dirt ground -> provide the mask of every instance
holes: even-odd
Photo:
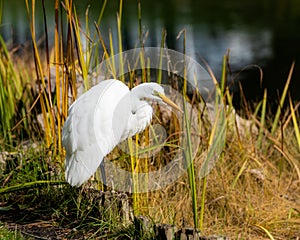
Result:
[[[84,239],[84,236],[80,234],[76,234],[76,230],[72,226],[72,224],[64,226],[61,226],[51,219],[51,217],[44,214],[37,213],[29,210],[25,211],[15,210],[9,210],[7,211],[1,212],[0,217],[0,221],[9,229],[15,231],[16,229],[21,232],[23,236],[32,239],[38,239],[57,240],[70,239]]]

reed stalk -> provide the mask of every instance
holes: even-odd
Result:
[[[300,151],[300,137],[299,124],[297,120],[294,107],[290,96],[289,98],[289,102],[291,113],[293,124],[294,130],[298,145]]]
[[[49,96],[46,90],[47,86],[45,82],[43,66],[42,65],[42,61],[40,57],[41,56],[38,49],[36,40],[35,31],[35,0],[32,0],[30,5],[29,0],[25,0],[28,19],[30,26],[33,48],[36,71],[36,77],[38,80],[38,84],[40,100],[41,108],[43,116],[45,132],[45,140],[48,147],[53,143],[53,139],[56,139],[55,134],[55,122],[54,117],[52,113],[51,102],[51,97],[49,101]]]
[[[278,129],[278,125],[282,111],[283,106],[286,98],[289,87],[291,80],[294,68],[295,63],[293,62],[291,66],[287,80],[281,96],[280,101],[278,105],[274,120],[272,125],[271,134],[274,134],[277,129]]]
[[[259,133],[257,141],[257,148],[260,149],[262,145],[262,139],[265,127],[266,110],[267,96],[267,91],[265,88],[262,102],[262,109],[260,123],[259,129]]]

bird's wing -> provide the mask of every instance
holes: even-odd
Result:
[[[123,121],[116,125],[113,122],[115,110],[123,97],[125,95],[129,92],[128,87],[118,80],[105,80],[92,88],[76,100],[69,109],[69,115],[64,125],[62,133],[62,143],[66,150],[65,175],[68,182],[73,186],[78,186],[89,179],[95,172],[103,159],[118,143],[124,128]]]
[[[135,113],[133,114],[130,110],[127,116],[127,122],[123,132],[121,136],[121,140],[119,141],[122,141],[136,134],[141,132],[150,124],[152,117],[153,110],[151,106],[145,101],[138,101],[132,102],[135,100],[131,98],[131,104],[135,103],[139,105],[133,107],[136,109]]]

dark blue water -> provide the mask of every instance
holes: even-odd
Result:
[[[181,29],[185,29],[187,38],[186,49],[188,55],[198,60],[202,57],[207,61],[216,75],[220,77],[223,55],[230,49],[230,65],[231,73],[228,79],[237,79],[243,84],[246,97],[252,99],[260,99],[264,87],[268,88],[270,100],[278,99],[281,90],[285,83],[292,61],[296,62],[295,69],[291,84],[291,93],[294,99],[300,99],[300,2],[292,0],[254,0],[250,1],[220,0],[215,1],[193,0],[154,0],[150,1],[141,1],[142,11],[142,21],[143,31],[148,36],[145,42],[145,46],[161,46],[163,28],[167,31],[166,42],[167,47],[183,52],[183,39],[176,38]],[[2,24],[0,29],[1,34],[11,47],[20,44],[30,41],[29,26],[24,2],[19,0],[11,0],[4,3]],[[139,46],[138,33],[137,1],[129,0],[124,2],[122,23],[123,35],[123,49],[130,49]],[[102,33],[107,42],[109,29],[111,30],[114,38],[115,46],[117,46],[116,14],[119,8],[119,1],[108,1],[100,27]],[[89,16],[90,28],[93,29],[93,21],[97,20],[103,1],[78,1],[76,3],[78,15],[84,28],[86,10],[89,5]],[[51,42],[51,31],[53,31],[54,19],[53,1],[46,1],[48,29]],[[40,37],[44,35],[43,20],[40,1],[38,1],[36,18],[37,36]],[[259,65],[263,71],[263,81],[261,86],[259,81],[260,77],[258,69],[249,67],[241,73],[237,75],[243,68],[252,64]],[[233,89],[237,91],[237,84]]]

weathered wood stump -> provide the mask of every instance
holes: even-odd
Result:
[[[125,193],[110,191],[103,192],[98,190],[92,189],[87,189],[89,190],[85,193],[88,198],[89,198],[91,202],[97,203],[99,207],[99,209],[109,209],[114,213],[119,215],[121,219],[121,220],[124,224],[128,223],[132,223],[134,219],[133,216],[133,212],[132,205],[129,198],[127,194]]]
[[[177,232],[177,227],[175,225],[165,224],[158,224],[156,225],[155,226],[155,231],[156,239],[163,240],[173,240],[176,232]]]
[[[148,218],[144,216],[136,216],[134,217],[135,235],[136,239],[137,239],[141,238],[149,233],[149,232],[153,231],[154,224],[153,221]]]
[[[168,224],[155,224],[148,218],[144,216],[137,216],[139,217],[135,217],[135,231],[136,229],[135,235],[138,239],[154,229],[155,239],[162,240],[229,240],[229,238],[224,236],[219,236],[215,235],[209,236],[201,236],[201,235],[200,231],[191,227],[186,227],[179,229],[174,225]]]
[[[175,237],[175,239],[186,240],[196,240],[200,239],[200,231],[197,230],[193,228],[185,227],[187,228],[183,228],[176,232]]]
[[[144,216],[133,216],[133,210],[132,205],[130,199],[126,193],[114,192],[109,192],[111,191],[104,192],[93,189],[89,189],[85,193],[88,198],[93,202],[98,204],[99,209],[109,209],[115,213],[117,213],[121,219],[120,219],[123,224],[134,224],[135,239],[140,239],[149,234],[159,240],[229,240],[229,238],[224,236],[219,236],[215,235],[209,236],[201,236],[200,231],[191,227],[186,227],[178,229],[175,225],[167,224],[155,224],[151,219]]]

